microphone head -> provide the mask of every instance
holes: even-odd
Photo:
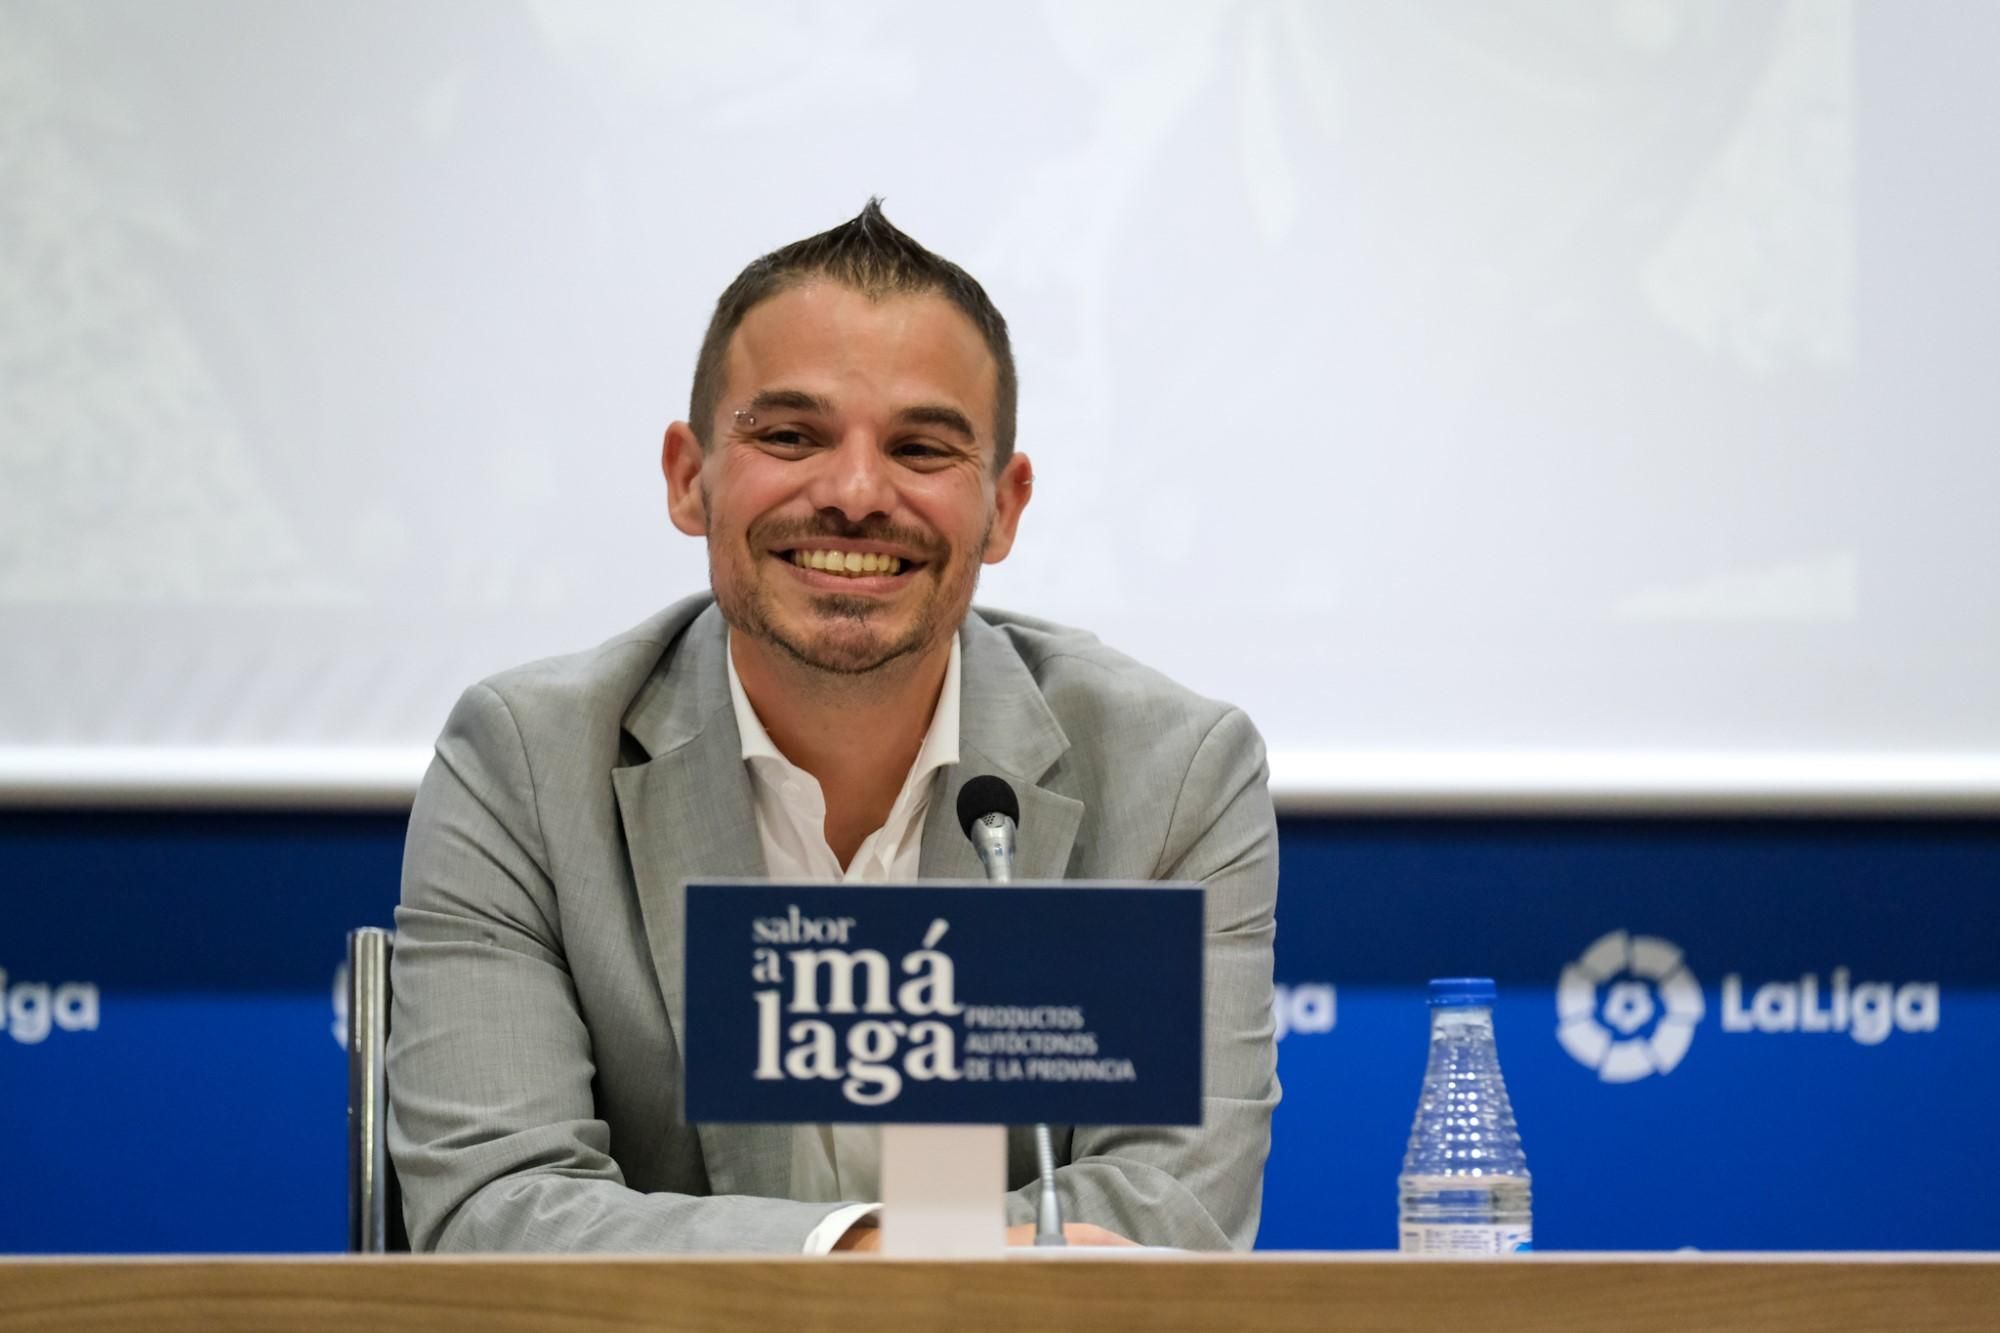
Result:
[[[992,775],[981,775],[964,784],[957,796],[956,811],[963,831],[970,838],[973,824],[988,814],[999,813],[1018,825],[1020,816],[1018,799],[1012,787],[1004,780]]]

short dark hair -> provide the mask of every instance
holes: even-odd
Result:
[[[966,315],[981,334],[997,365],[994,423],[996,472],[1013,453],[1018,385],[1006,322],[978,282],[961,267],[926,249],[886,219],[879,198],[871,198],[858,216],[830,230],[775,250],[748,265],[721,294],[703,340],[694,372],[689,423],[705,447],[724,382],[728,344],[744,318],[757,305],[816,277],[832,280],[874,299],[937,293]]]

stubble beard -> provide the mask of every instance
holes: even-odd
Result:
[[[891,675],[896,665],[912,662],[959,626],[940,623],[947,607],[968,607],[980,573],[978,558],[932,544],[925,564],[912,578],[931,580],[931,587],[908,630],[891,639],[870,631],[870,622],[886,618],[893,609],[876,599],[832,593],[812,594],[809,604],[812,626],[787,626],[775,607],[776,597],[764,581],[765,574],[788,575],[762,568],[771,545],[753,524],[739,557],[749,562],[743,578],[721,578],[716,555],[711,550],[711,587],[723,616],[732,628],[781,652],[790,662],[822,677],[828,685],[848,688]],[[984,551],[992,521],[991,517],[972,552]],[[859,529],[832,535],[857,536]]]

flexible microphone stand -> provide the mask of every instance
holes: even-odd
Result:
[[[996,776],[982,775],[969,782],[959,791],[957,812],[962,828],[973,844],[990,883],[1011,884],[1019,808],[1017,796],[1009,784]],[[1060,1204],[1054,1180],[1054,1157],[1050,1127],[1044,1122],[1033,1126],[1040,1189],[1034,1245],[1039,1246],[1066,1246]]]

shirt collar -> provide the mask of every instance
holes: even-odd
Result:
[[[946,671],[930,724],[905,785],[906,792],[936,770],[956,764],[960,758],[961,652],[959,636],[952,636]],[[725,638],[728,683],[744,761],[773,760],[787,769],[797,769],[774,744],[747,697],[734,663],[733,642]]]

